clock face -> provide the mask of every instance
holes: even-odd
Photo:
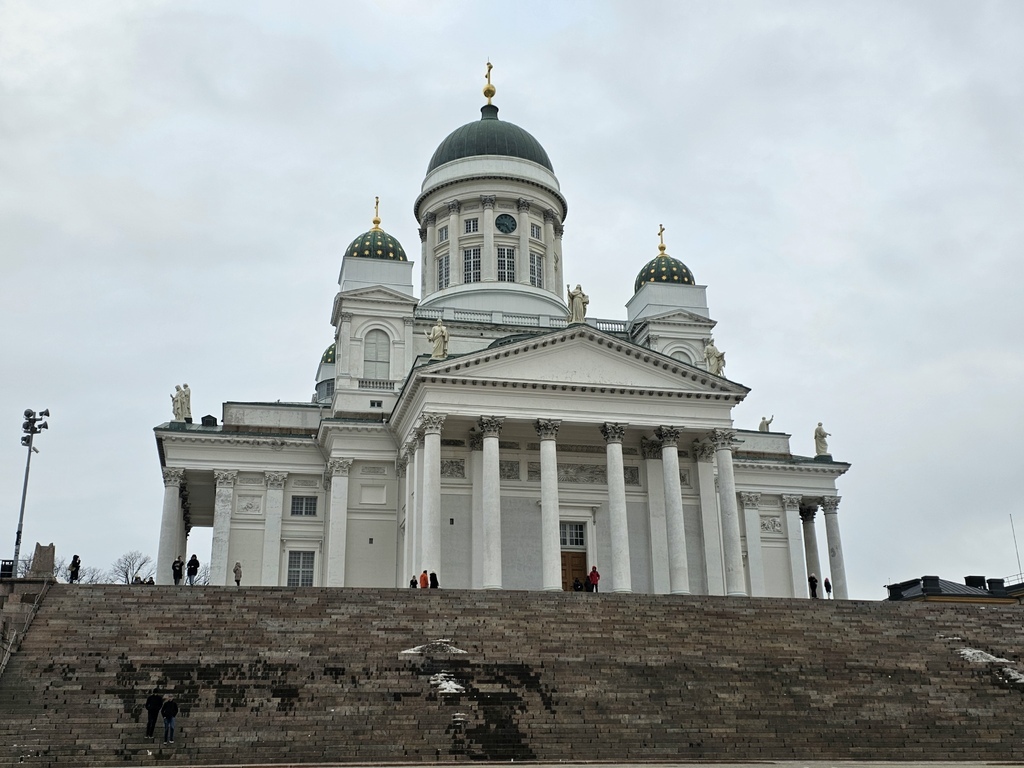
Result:
[[[517,223],[514,217],[508,214],[500,214],[495,221],[496,228],[501,232],[505,234],[510,234],[515,231],[517,227]]]

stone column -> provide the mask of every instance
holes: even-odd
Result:
[[[706,570],[708,593],[714,595],[725,595],[724,565],[721,528],[713,462],[715,454],[714,446],[706,443],[694,441],[693,452],[696,463]]]
[[[437,291],[437,273],[435,249],[437,242],[436,214],[428,212],[424,217],[424,227],[419,231],[424,244],[421,263],[421,297],[425,297]]]
[[[261,578],[260,586],[280,586],[281,537],[284,499],[284,487],[287,476],[287,472],[264,472],[267,485],[266,507]]]
[[[622,456],[622,444],[627,424],[606,422],[600,428],[606,444],[608,498],[612,562],[611,566],[612,592],[631,592],[631,574],[623,461]]]
[[[562,224],[556,222],[553,227],[555,239],[553,249],[552,258],[554,262],[553,267],[555,274],[556,285],[563,285],[563,264],[561,259],[562,249],[562,240],[564,232],[564,228]]]
[[[667,594],[671,592],[671,585],[669,573],[669,551],[666,516],[664,485],[664,474],[662,458],[662,444],[656,440],[648,440],[641,438],[641,453],[644,460],[648,493],[648,502],[650,534],[652,587],[655,594]]]
[[[396,555],[398,566],[399,578],[397,586],[404,587],[408,585],[409,558],[408,541],[409,543],[408,492],[409,486],[407,476],[408,460],[404,455],[400,455],[396,462],[396,477],[400,484],[400,490],[405,517],[404,523],[400,529],[401,535],[401,548]]]
[[[690,589],[679,469],[678,452],[679,429],[664,425],[655,430],[655,434],[662,444],[663,485],[665,498],[666,526],[668,541],[670,582],[672,594],[690,594]]]
[[[819,589],[824,577],[821,572],[815,526],[816,506],[806,506],[800,508],[800,515],[803,525],[805,555],[808,572],[815,574],[819,581]],[[802,594],[809,596],[809,587],[806,580],[802,586]]]
[[[502,580],[501,503],[500,473],[499,464],[499,438],[504,418],[496,416],[480,417],[478,425],[483,437],[482,497],[483,563],[483,589],[502,589]]]
[[[417,428],[414,436],[415,456],[415,477],[413,515],[414,529],[414,556],[415,572],[418,578],[421,570],[423,570],[423,532],[424,528],[423,511],[424,471],[424,436],[421,428]]]
[[[329,481],[329,510],[327,518],[327,540],[326,587],[345,587],[345,579],[349,482],[349,472],[354,460],[347,458],[331,458],[327,464],[327,477]]]
[[[807,574],[805,562],[801,552],[802,548],[801,543],[799,507],[802,497],[798,495],[782,495],[782,500],[785,512],[785,520],[788,552],[790,565],[793,597],[798,597],[805,593],[807,581]]]
[[[542,571],[541,575],[542,589],[548,591],[561,591],[561,550],[559,526],[559,502],[556,439],[560,424],[559,420],[538,419],[535,423],[535,428],[540,439],[541,487],[541,543]]]
[[[484,549],[483,474],[483,435],[478,432],[474,431],[469,434],[468,445],[470,450],[469,463],[469,476],[472,484],[471,501],[472,511],[471,544],[472,563],[471,574],[471,584],[473,589],[482,589],[484,581]]]
[[[343,376],[348,377],[351,373],[351,356],[350,352],[351,326],[353,315],[349,312],[342,312],[339,317],[340,321],[340,325],[336,341],[336,351],[335,355],[336,365],[336,378]]]
[[[841,497],[825,497],[822,501],[822,506],[824,511],[830,570],[829,576],[832,584],[835,599],[848,599],[848,590],[839,524],[837,513]],[[819,578],[823,584],[825,576],[819,573]]]
[[[417,463],[415,457],[416,444],[415,440],[408,440],[404,446],[407,463],[406,468],[405,497],[405,546],[405,571],[402,577],[414,576],[418,577],[418,549],[416,543],[416,523],[415,506],[418,496],[416,491]]]
[[[743,567],[740,528],[732,456],[734,431],[716,429],[711,432],[710,439],[715,450],[718,467],[719,505],[721,512],[721,522],[724,557],[726,595],[731,596],[746,596],[746,580]]]
[[[495,196],[491,195],[480,196],[482,211],[482,220],[480,224],[483,235],[483,244],[481,252],[481,281],[486,282],[494,282],[497,278],[497,268],[496,251],[494,243],[494,214]]]
[[[530,285],[530,262],[529,258],[530,248],[530,222],[529,213],[531,205],[529,201],[521,197],[517,200],[519,244],[516,257],[516,283]]]
[[[440,461],[441,433],[446,414],[424,413],[422,417],[422,427],[424,432],[422,520],[423,524],[422,543],[422,570],[441,572],[440,526],[440,509],[441,487]]]
[[[750,596],[765,596],[763,557],[761,545],[759,503],[761,494],[757,492],[741,492],[740,497],[743,505],[750,592]]]
[[[564,298],[560,281],[556,273],[554,265],[554,226],[557,221],[557,215],[553,209],[545,209],[544,214],[544,280],[546,289]]]
[[[449,238],[448,243],[451,286],[463,284],[463,265],[460,246],[462,235],[459,226],[459,213],[462,206],[458,200],[454,200],[448,203],[449,219]]]
[[[237,470],[213,470],[216,484],[211,555],[209,572],[211,586],[226,586],[229,569],[229,551],[230,525],[233,506],[234,485],[237,477]]]
[[[187,557],[184,552],[178,551],[180,547],[181,532],[184,527],[180,502],[180,493],[185,471],[179,468],[164,468],[162,472],[165,486],[157,558],[155,582],[161,585],[172,585],[173,581],[171,566],[177,555]]]

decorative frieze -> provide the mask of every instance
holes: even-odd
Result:
[[[360,473],[363,475],[386,476],[387,474],[387,470],[386,466],[372,465],[361,467]]]
[[[602,464],[563,463],[558,462],[558,483],[582,484],[607,485],[607,466]],[[639,467],[626,465],[623,469],[624,483],[628,486],[641,486]],[[527,480],[531,482],[539,482],[541,478],[541,462],[527,462]]]
[[[244,485],[263,486],[265,482],[265,477],[263,474],[247,473],[240,473],[237,479],[237,483],[240,485]]]
[[[521,480],[520,461],[504,460],[499,460],[499,475],[502,480],[512,480],[517,481]]]
[[[688,488],[692,486],[690,484],[689,471],[681,468],[679,472],[680,482],[681,486]]]
[[[466,479],[465,462],[463,459],[441,459],[440,464],[440,473],[442,478],[457,479]]]
[[[307,488],[319,488],[319,482],[316,478],[304,477],[294,478],[292,482],[293,486]]]
[[[260,496],[242,495],[238,499],[237,514],[241,515],[256,516],[262,514],[262,499]]]
[[[760,519],[760,529],[762,533],[783,534],[783,525],[780,517],[774,516],[762,516]]]
[[[559,452],[565,454],[594,454],[605,455],[607,451],[606,446],[596,445],[570,444],[559,443],[558,448]],[[640,452],[638,448],[631,446],[623,446],[622,451],[623,455],[639,456]],[[528,443],[525,448],[530,451],[540,451],[540,443]]]
[[[465,447],[467,442],[461,439],[449,438],[442,438],[441,443],[442,447]]]
[[[515,441],[499,440],[499,448],[502,450],[519,450],[520,444]]]

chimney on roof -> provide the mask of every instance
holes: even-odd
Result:
[[[939,595],[942,591],[939,582],[939,576],[923,576],[921,580],[922,584],[922,593],[925,595]]]
[[[998,579],[995,578],[987,580],[988,590],[992,596],[1005,597],[1007,593],[1005,588],[1004,579]]]
[[[984,576],[965,576],[965,582],[966,586],[981,589],[986,589],[986,580]]]

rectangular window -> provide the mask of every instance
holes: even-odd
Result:
[[[311,587],[314,583],[314,561],[315,551],[289,551],[288,556],[287,587]]]
[[[437,259],[436,267],[437,271],[437,290],[442,290],[450,286],[450,255],[447,253]]]
[[[481,281],[481,248],[472,248],[470,249],[464,249],[464,283],[471,283]]]
[[[437,233],[437,243],[447,242],[449,238],[449,230],[447,224],[438,228]]]
[[[478,226],[478,218],[471,218],[465,220],[465,233],[468,234],[476,233],[479,231]]]
[[[542,239],[542,231],[541,226],[535,223],[531,223],[531,237],[538,240]]]
[[[291,496],[291,516],[316,516],[317,502],[317,497],[313,496]]]
[[[573,522],[560,522],[560,545],[564,547],[585,547],[585,542],[584,533],[586,524]]]
[[[543,289],[543,274],[544,260],[541,254],[530,252],[530,285]]]
[[[497,247],[497,279],[500,281],[511,282],[515,282],[515,248],[501,247]]]

